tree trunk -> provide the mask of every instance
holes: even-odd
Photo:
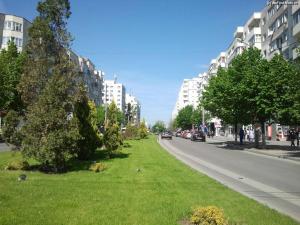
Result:
[[[259,148],[259,135],[258,128],[255,127],[255,131],[254,129],[255,135],[255,148]]]
[[[261,126],[262,136],[262,147],[264,148],[266,144],[265,131],[265,122],[263,122],[265,121],[261,122]]]
[[[237,129],[237,122],[235,122],[235,140],[236,144],[238,140],[237,134],[238,136]]]

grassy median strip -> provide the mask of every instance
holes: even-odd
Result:
[[[72,171],[64,174],[45,174],[40,172],[26,171],[27,180],[22,182],[16,180],[23,171],[8,171],[2,170],[8,162],[21,156],[7,152],[0,153],[0,225],[26,224],[31,225],[79,224],[122,225],[174,225],[189,215],[193,206],[200,206],[215,205],[222,208],[230,221],[234,221],[240,224],[261,224],[266,225],[270,224],[285,225],[299,224],[292,219],[264,206],[233,191],[204,175],[187,167],[163,150],[156,142],[156,137],[152,136],[147,139],[128,142],[130,146],[122,149],[122,153],[112,159],[102,161],[108,168],[102,172],[96,173],[87,170],[88,163],[75,166]]]

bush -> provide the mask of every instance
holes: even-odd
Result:
[[[199,207],[194,210],[193,214],[190,219],[190,222],[195,225],[228,225],[228,223],[224,216],[223,210],[215,206],[209,206],[205,207]]]
[[[7,170],[25,170],[29,169],[30,166],[28,162],[24,160],[14,160],[16,161],[9,162],[9,164],[4,168]]]
[[[90,170],[96,172],[101,172],[105,170],[106,169],[106,165],[102,163],[95,163],[90,166]]]
[[[20,147],[22,139],[22,137],[18,127],[20,123],[20,119],[18,113],[15,111],[12,110],[8,112],[4,119],[4,124],[2,134],[4,139],[7,143],[15,145],[17,149]]]
[[[128,124],[126,127],[126,129],[124,133],[123,134],[123,138],[126,139],[138,139],[139,137],[139,131],[137,126]]]

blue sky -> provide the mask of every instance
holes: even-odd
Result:
[[[73,50],[78,54],[90,58],[98,68],[105,72],[105,79],[112,79],[115,73],[119,81],[125,84],[127,92],[134,95],[140,100],[142,107],[142,117],[152,124],[157,120],[169,122],[181,83],[184,78],[191,78],[200,73],[207,71],[207,67],[211,59],[216,57],[222,51],[226,50],[232,40],[234,31],[237,26],[244,24],[254,11],[259,11],[266,5],[266,0],[253,0],[249,1],[239,0],[217,0],[213,1],[193,0],[71,0],[72,15],[67,26],[74,37]],[[36,5],[39,0],[0,0],[0,12],[13,14],[24,17],[31,21],[36,15]]]

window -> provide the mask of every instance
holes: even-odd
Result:
[[[7,37],[3,36],[2,44],[5,45],[7,45],[9,41],[13,41],[17,47],[22,47],[23,41],[22,39],[14,37]]]
[[[10,21],[5,21],[4,24],[4,29],[9,30],[22,32],[22,24],[16,22]]]
[[[293,22],[294,26],[299,23],[300,19],[300,9],[296,11],[293,16]]]

